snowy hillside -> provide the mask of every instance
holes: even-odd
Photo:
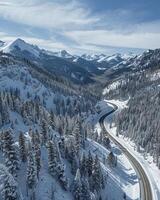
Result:
[[[0,145],[0,157],[1,163],[8,167],[1,171],[5,181],[6,182],[1,183],[1,195],[0,197],[5,199],[6,191],[12,188],[12,192],[10,192],[10,198],[21,199],[29,199],[34,196],[38,199],[51,199],[54,195],[56,199],[72,199],[73,195],[69,188],[74,178],[77,167],[74,165],[74,172],[70,170],[74,159],[70,160],[66,156],[71,156],[70,148],[73,148],[75,130],[79,130],[79,125],[84,126],[77,114],[79,113],[82,119],[90,108],[90,100],[84,99],[73,93],[71,89],[63,85],[63,82],[58,82],[52,78],[48,86],[46,75],[39,71],[39,68],[22,61],[16,60],[11,56],[7,56],[2,54],[0,58],[0,126],[1,130],[0,135],[1,140]],[[54,147],[54,156],[58,156],[54,160],[56,169],[51,172],[53,167],[51,164],[53,157],[50,157],[53,152]],[[73,140],[69,147],[67,142],[69,138]],[[65,147],[69,152],[64,156]],[[8,177],[12,177],[13,181],[9,181]],[[51,78],[47,75],[48,80]],[[79,101],[81,98],[81,106]],[[9,184],[8,188],[5,184]],[[63,140],[63,147],[61,146]]]
[[[132,70],[120,72],[118,77],[114,78],[110,81],[109,80],[107,84],[103,91],[104,98],[110,99],[116,106],[118,101],[124,102],[124,100],[128,100],[127,104],[128,105],[114,115],[114,124],[112,128],[107,125],[107,130],[125,147],[136,157],[143,167],[147,175],[150,182],[151,187],[153,194],[153,199],[159,199],[160,195],[159,181],[160,173],[160,166],[159,143],[160,145],[159,136],[159,120],[160,108],[159,104],[160,100],[160,78],[159,74],[160,64],[160,49],[155,50],[149,50],[143,53],[142,55],[130,60],[126,66],[127,67],[132,68]]]
[[[0,58],[0,137],[0,158],[2,165],[0,168],[0,177],[3,177],[4,182],[0,183],[1,187],[0,192],[0,198],[4,199],[8,198],[29,200],[30,199],[46,200],[55,199],[60,200],[64,199],[69,200],[82,198],[88,200],[110,198],[116,199],[119,195],[121,200],[125,195],[130,199],[136,199],[139,195],[134,195],[129,187],[138,188],[135,172],[129,162],[124,169],[120,168],[128,161],[123,156],[116,158],[119,149],[111,143],[108,147],[100,141],[97,132],[97,115],[93,109],[97,100],[90,89],[84,88],[77,89],[74,85],[70,86],[70,83],[49,73],[28,61],[6,54],[1,53]],[[130,184],[126,186],[128,180],[123,176],[124,174],[134,180],[136,184]],[[94,115],[94,121],[90,120]],[[126,172],[130,169],[130,173]],[[101,135],[99,128],[98,132]]]

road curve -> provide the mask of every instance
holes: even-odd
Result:
[[[148,178],[143,168],[139,162],[137,161],[135,157],[131,155],[131,154],[123,145],[119,143],[117,139],[115,139],[110,133],[109,134],[105,128],[104,123],[104,119],[111,114],[117,110],[118,108],[117,106],[111,103],[110,104],[115,108],[109,112],[103,115],[99,120],[100,125],[102,129],[107,135],[121,150],[127,157],[131,163],[135,170],[139,179],[140,187],[140,200],[154,200],[152,194],[151,186]]]

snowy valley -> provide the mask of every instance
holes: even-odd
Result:
[[[115,136],[127,150],[131,148],[129,144],[133,145],[132,151],[136,158],[142,165],[147,166],[148,173],[153,174],[150,176],[154,200],[159,200],[159,184],[158,179],[151,178],[155,174],[160,177],[159,119],[160,91],[160,50],[149,50],[140,55],[130,54],[126,55],[115,54],[111,56],[102,55],[90,55],[74,56],[65,51],[55,52],[48,51],[27,43],[23,40],[18,39],[8,44],[3,42],[0,46],[0,159],[0,199],[5,200],[108,200],[135,200],[142,199],[140,178],[136,168],[123,151],[110,137],[108,133]],[[113,103],[119,107],[118,111],[107,116],[104,122],[105,130],[100,126],[100,118],[114,109]],[[155,169],[150,173],[149,168]]]

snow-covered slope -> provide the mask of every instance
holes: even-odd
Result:
[[[94,61],[100,63],[104,62],[109,63],[117,62],[116,63],[116,64],[121,62],[122,61],[126,60],[135,56],[135,55],[131,53],[125,54],[121,54],[117,53],[117,54],[110,55],[110,56],[103,54],[98,54],[100,55],[94,54],[90,55],[86,54],[84,54],[80,57],[82,58],[89,61]]]
[[[69,53],[65,50],[57,51],[50,51],[42,49],[41,49],[35,45],[30,44],[21,39],[15,39],[17,40],[7,43],[1,42],[0,45],[0,51],[2,51],[5,53],[10,53],[17,56],[21,57],[25,57],[25,58],[35,62],[44,63],[47,61],[50,62],[53,60],[52,62],[53,64],[57,64],[58,68],[61,69],[65,68],[67,65],[67,69],[63,70],[63,74],[70,70],[69,65],[73,72],[73,68],[74,66],[74,70],[81,68],[81,70],[78,70],[78,73],[82,73],[82,72],[79,72],[83,70],[83,74],[83,75],[88,73],[86,71],[96,74],[100,74],[104,72],[106,70],[117,65],[122,64],[135,55],[131,54],[132,53],[122,55],[120,54],[116,54],[109,56],[108,56],[104,54],[90,54],[92,55],[84,54],[80,56],[78,55],[73,55]],[[59,62],[61,62],[61,68],[59,68]],[[76,79],[77,81],[78,77],[75,72]],[[74,78],[72,77],[74,76],[71,77],[71,72],[69,77]],[[85,80],[84,76],[82,80]]]
[[[74,82],[78,84],[83,83],[88,83],[93,82],[90,72],[86,69],[82,67],[78,63],[74,62],[73,61],[73,56],[64,50],[57,52],[53,52],[42,49],[34,45],[28,43],[21,39],[16,40],[9,43],[3,43],[0,47],[0,51],[11,54],[21,59],[24,58],[30,61],[31,62],[36,64],[50,72],[57,75],[58,76],[62,76],[65,78],[69,79],[73,82]]]
[[[58,52],[53,52],[53,55],[63,58],[69,59],[74,57],[65,50],[62,50]]]
[[[69,140],[75,143],[73,130],[76,125],[78,117],[78,112],[81,116],[85,117],[87,105],[87,100],[85,101],[74,91],[60,80],[56,79],[52,76],[41,69],[26,62],[5,54],[1,54],[0,57],[0,135],[0,162],[7,167],[0,167],[0,199],[7,199],[8,197],[3,196],[5,190],[5,195],[16,196],[16,200],[22,199],[29,200],[33,194],[32,187],[34,187],[35,196],[39,200],[49,200],[54,198],[58,200],[73,200],[74,198],[70,188],[73,183],[74,178],[77,168],[75,165],[74,174],[71,170],[71,163],[75,159],[68,161],[66,157],[64,157],[64,153],[59,152],[63,149],[59,145],[62,141],[65,142],[65,146],[67,149],[68,141]],[[54,176],[49,171],[48,142],[55,142],[54,147],[54,152],[57,151],[57,172]],[[35,154],[34,137],[38,137],[39,141],[36,148],[38,148],[40,159],[40,171],[35,172],[35,163],[34,159]],[[23,146],[26,150],[25,155],[28,159],[24,161],[21,160],[21,154],[19,138],[21,133],[25,142],[25,147]],[[9,148],[6,145],[8,141],[12,151],[12,155],[16,153],[14,163],[10,162],[6,163],[10,151],[5,149]],[[11,187],[15,186],[10,193],[6,192],[5,183],[10,185]],[[14,169],[14,173],[11,169],[17,161],[18,158],[18,168]],[[29,187],[27,184],[31,177],[33,185]],[[33,170],[28,173],[32,164]],[[10,182],[11,178],[15,181]],[[40,173],[36,175],[33,173]],[[2,135],[5,134],[6,138]],[[44,139],[46,134],[46,139]]]
[[[0,50],[4,52],[5,53],[12,53],[12,52],[17,50],[24,51],[28,52],[28,53],[32,54],[36,57],[39,57],[40,53],[41,50],[37,47],[37,46],[26,43],[24,40],[17,38],[19,39],[17,39],[14,41],[8,43],[4,43],[3,46],[1,46]]]
[[[77,88],[72,87],[66,82],[48,73],[35,65],[24,60],[19,59],[7,54],[1,54],[0,57],[0,148],[0,162],[7,167],[3,175],[6,183],[15,186],[10,194],[13,195],[21,196],[21,199],[30,200],[35,195],[38,200],[48,200],[52,199],[63,200],[63,199],[70,200],[77,199],[76,195],[83,196],[88,195],[90,200],[102,198],[116,199],[117,197],[126,195],[129,199],[136,199],[136,195],[133,195],[125,184],[125,178],[121,179],[124,174],[131,179],[135,179],[134,172],[128,164],[124,171],[121,167],[124,163],[124,160],[118,161],[119,168],[112,168],[107,160],[110,153],[103,145],[86,138],[94,132],[88,127],[92,124],[86,124],[87,113],[91,113],[95,99],[86,89],[84,94],[81,87],[77,92]],[[3,199],[3,194],[6,190],[4,183],[0,183],[0,199]],[[14,181],[9,183],[8,176],[11,176]],[[113,145],[113,151],[118,151]],[[15,156],[9,157],[10,153]],[[79,187],[84,189],[80,192]],[[11,158],[15,161],[12,164]],[[8,158],[10,162],[5,162]],[[0,166],[0,174],[2,173]],[[126,173],[129,169],[130,173]],[[122,179],[124,184],[121,184]]]

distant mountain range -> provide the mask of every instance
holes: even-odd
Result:
[[[71,54],[64,50],[58,51],[59,52],[54,52],[42,49],[35,45],[30,44],[21,39],[16,39],[15,41],[8,43],[0,41],[0,51],[11,54],[21,59],[26,59],[37,65],[58,76],[67,78],[75,83],[80,84],[93,83],[95,76],[99,75],[108,74],[108,71],[112,73],[120,73],[123,71],[134,70],[138,67],[147,66],[154,62],[154,63],[159,62],[158,57],[159,59],[159,50],[149,50],[145,52],[141,55],[137,55],[130,53],[122,55],[118,53],[110,56],[103,54],[95,55],[97,54],[87,55],[89,54],[84,54],[80,56]]]

